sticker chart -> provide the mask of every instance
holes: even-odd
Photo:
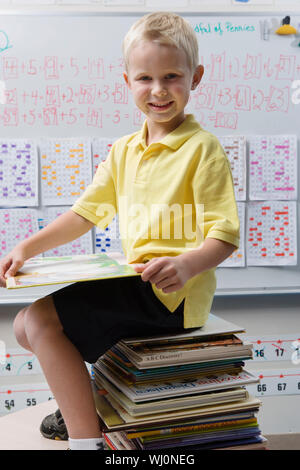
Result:
[[[36,209],[17,208],[9,209],[0,209],[0,258],[4,256],[19,242],[29,237],[38,231],[38,217]]]
[[[53,249],[49,250],[44,253],[44,256],[55,256],[76,255],[89,254],[93,253],[93,235],[91,230],[79,238],[74,240],[71,242],[64,245],[59,246]],[[60,206],[58,207],[48,207],[44,209],[43,214],[43,218],[42,227],[47,225],[56,219],[62,214],[66,212],[70,209],[70,206]]]
[[[117,139],[109,138],[96,138],[98,139],[93,139],[92,143],[93,165],[93,174],[95,173],[97,169],[100,162],[105,161],[110,151],[113,144]]]
[[[86,139],[43,139],[40,144],[41,168],[41,178],[42,200],[43,205],[62,205],[73,204],[86,188],[91,181],[92,174],[91,161],[91,145],[90,140]]]
[[[250,200],[297,200],[297,135],[272,135],[262,136],[251,136],[249,139],[249,196]]]
[[[247,266],[266,266],[297,265],[296,210],[296,201],[264,201],[262,202],[250,202],[248,205],[247,230]]]
[[[227,156],[230,162],[234,186],[236,201],[246,201],[246,138],[243,136],[224,136],[219,138],[219,140],[224,149]]]
[[[234,251],[224,262],[219,265],[221,267],[244,267],[246,263],[245,254],[245,244],[244,240],[245,228],[245,214],[246,204],[242,202],[237,202],[238,214],[240,222],[240,243],[239,248]]]
[[[38,206],[38,161],[37,146],[33,140],[11,139],[1,140],[0,141],[0,205],[9,207],[16,206]]]
[[[123,252],[121,240],[120,236],[119,227],[118,216],[116,216],[111,223],[105,230],[101,230],[100,228],[96,227],[95,234],[95,253],[108,252],[118,252],[122,253]]]

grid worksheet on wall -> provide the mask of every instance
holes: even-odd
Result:
[[[91,181],[92,174],[91,161],[91,143],[89,139],[73,139],[44,139],[40,141],[41,177],[42,201],[43,205],[62,205],[73,204],[83,192]]]
[[[297,265],[297,239],[296,234],[297,230],[296,208],[296,201],[264,201],[262,202],[249,202],[248,207],[247,230],[247,266],[262,266]]]
[[[250,200],[297,200],[297,135],[257,135],[249,137],[249,196]]]
[[[0,206],[8,206],[12,207],[21,206],[38,206],[38,160],[37,147],[35,141],[30,139],[0,139]]]

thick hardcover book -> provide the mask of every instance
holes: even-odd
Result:
[[[213,440],[210,442],[203,444],[199,444],[193,447],[192,450],[267,450],[267,440],[259,433],[251,437],[247,437],[231,438],[231,440]],[[110,432],[104,435],[105,439],[110,450],[140,450],[140,447],[132,440],[127,438],[126,433],[122,432]],[[180,448],[182,450],[191,452],[191,446]],[[155,460],[159,462],[159,458]]]
[[[120,341],[115,347],[129,358],[132,363],[139,369],[160,367],[165,366],[174,366],[182,364],[188,364],[204,362],[212,362],[218,359],[223,360],[235,359],[236,361],[246,359],[251,359],[253,354],[253,344],[249,342],[244,342],[244,344],[231,351],[221,349],[213,356],[203,352],[202,350],[198,351],[192,351],[192,354],[185,354],[185,351],[179,351],[165,352],[153,354],[139,355],[133,354],[129,347]]]
[[[95,375],[102,375],[120,390],[131,400],[136,403],[150,401],[158,399],[176,397],[176,396],[183,397],[188,395],[192,395],[210,391],[215,391],[238,387],[259,382],[258,378],[249,372],[243,370],[239,373],[235,375],[227,374],[219,374],[196,377],[187,379],[164,382],[126,385],[115,373],[114,375],[103,363],[95,367]]]
[[[173,435],[195,433],[235,427],[239,427],[241,428],[251,426],[257,426],[258,424],[255,416],[244,418],[238,418],[240,417],[224,420],[220,419],[210,422],[199,422],[195,421],[184,423],[178,423],[177,426],[164,426],[157,429],[151,427],[139,430],[137,429],[129,430],[126,434],[129,439],[136,438],[142,438],[140,439],[150,438],[154,439],[168,435]]]
[[[244,362],[217,365],[210,367],[202,368],[198,367],[190,368],[190,365],[184,366],[170,367],[169,371],[155,373],[158,369],[145,369],[148,371],[155,372],[152,374],[136,375],[132,368],[132,373],[123,368],[106,354],[101,359],[100,357],[95,365],[103,363],[112,373],[117,375],[125,384],[130,385],[140,383],[152,383],[158,381],[162,381],[179,379],[187,379],[195,377],[206,376],[209,372],[210,374],[223,373],[236,374],[241,372]]]
[[[29,287],[66,283],[79,282],[103,279],[116,278],[141,275],[134,270],[133,265],[127,264],[125,257],[119,253],[81,255],[57,257],[45,257],[33,258],[25,262],[23,266],[15,276],[7,279],[6,286],[9,289],[15,289]]]
[[[168,377],[175,374],[182,375],[194,373],[199,373],[223,371],[225,372],[231,369],[238,371],[245,365],[243,358],[223,360],[224,359],[207,362],[197,362],[189,364],[176,365],[170,366],[139,369],[130,362],[122,352],[117,350],[115,347],[113,347],[103,355],[95,364],[96,366],[103,361],[113,366],[114,370],[118,369],[118,374],[132,381],[132,383],[139,382],[143,382],[161,377]]]
[[[188,396],[159,399],[149,402],[140,402],[136,403],[131,400],[121,391],[105,378],[101,375],[95,373],[95,381],[96,385],[99,389],[103,389],[118,402],[120,406],[126,410],[131,416],[141,416],[147,414],[158,414],[163,411],[167,412],[171,411],[182,410],[190,408],[199,408],[199,407],[213,404],[230,402],[244,399],[248,396],[248,392],[244,388],[239,388],[209,392]]]
[[[200,328],[193,328],[186,331],[178,334],[149,336],[140,337],[123,338],[122,343],[129,345],[135,343],[157,343],[167,340],[171,342],[177,342],[183,339],[191,338],[208,337],[214,335],[225,335],[231,333],[245,333],[245,329],[242,327],[224,319],[210,313],[207,320],[204,325]]]
[[[195,339],[183,342],[169,344],[167,343],[154,345],[156,344],[147,345],[147,343],[137,344],[125,344],[122,340],[117,344],[117,348],[123,352],[132,362],[137,363],[141,366],[149,363],[154,364],[162,364],[177,361],[182,362],[202,360],[203,361],[208,360],[221,359],[225,357],[232,357],[251,356],[252,352],[253,346],[250,342],[243,342],[234,335],[230,335],[223,338],[212,337],[212,339]]]
[[[227,416],[241,412],[257,412],[261,405],[261,401],[257,398],[252,396],[248,396],[246,398],[236,401],[218,404],[210,404],[206,406],[199,406],[194,408],[182,409],[171,411],[164,411],[154,414],[146,414],[139,416],[133,416],[125,410],[123,406],[108,393],[104,395],[94,387],[94,396],[97,412],[102,422],[103,431],[111,431],[135,429],[151,425],[160,425],[174,423],[182,423],[195,418],[202,418]]]
[[[208,318],[205,324],[200,328],[189,329],[185,332],[179,334],[163,335],[150,336],[138,337],[134,337],[122,339],[122,343],[128,345],[139,343],[158,343],[162,341],[177,342],[189,338],[210,337],[213,335],[225,335],[231,333],[244,333],[245,329],[242,327],[233,323],[216,316],[210,313]]]

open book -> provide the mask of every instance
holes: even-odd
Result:
[[[126,258],[120,253],[103,253],[99,254],[81,255],[56,257],[40,257],[29,259],[15,276],[7,279],[6,286],[8,289],[12,289],[54,284],[69,283],[81,281],[86,281],[110,278],[116,278],[141,275],[134,270],[133,265],[127,264]]]

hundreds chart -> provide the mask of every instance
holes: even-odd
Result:
[[[102,230],[98,227],[96,227],[95,236],[95,253],[108,252],[123,252],[122,246],[119,229],[118,215],[117,214],[111,223],[106,229]]]
[[[246,201],[246,140],[244,136],[223,136],[219,138],[219,139],[230,162],[234,186],[236,201]]]
[[[0,205],[5,206],[38,206],[38,160],[36,144],[32,140],[14,139],[0,139]]]
[[[110,138],[96,138],[98,139],[93,139],[92,143],[93,165],[93,173],[95,173],[98,167],[99,163],[105,161],[110,151],[112,146],[116,139]]]
[[[249,169],[250,173],[249,182],[249,193],[250,200],[297,200],[297,139],[295,135],[284,135],[262,136],[251,136],[249,139]]]
[[[68,243],[47,251],[44,255],[47,256],[55,256],[76,255],[89,254],[93,253],[93,244],[92,229],[79,238],[76,239]],[[47,225],[58,218],[59,216],[68,211],[71,207],[62,206],[58,207],[49,207],[43,210],[43,226]]]
[[[41,163],[41,176],[42,198],[43,205],[60,205],[73,204],[76,200],[83,192],[91,181],[92,174],[91,161],[91,145],[89,139],[45,139],[40,143]]]
[[[237,206],[240,223],[240,241],[239,248],[234,251],[224,262],[219,265],[221,267],[245,267],[245,241],[244,243],[245,235],[245,208],[246,204],[242,202],[237,202]]]
[[[263,202],[250,202],[248,206],[247,246],[247,265],[253,266],[266,265],[297,265],[297,252],[296,229],[297,224],[296,211],[296,201],[265,201]]]
[[[34,234],[34,233],[38,231],[38,217],[36,209],[0,209],[0,258],[5,255],[15,247],[18,243]]]

